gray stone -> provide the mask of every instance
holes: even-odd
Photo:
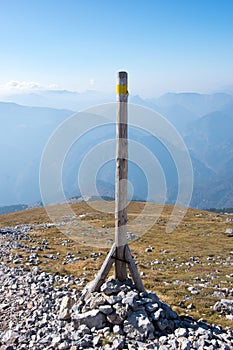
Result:
[[[188,333],[188,330],[185,328],[179,328],[175,330],[175,335],[177,338],[182,337],[187,337]]]
[[[79,340],[78,343],[78,349],[89,348],[91,346],[91,342],[87,339],[85,338],[83,338]]]
[[[114,325],[113,329],[113,333],[116,334],[123,334],[121,327],[118,325]]]
[[[161,336],[159,339],[159,343],[163,345],[167,343],[168,341],[167,337],[165,336]]]
[[[0,308],[1,312],[3,310],[5,310],[11,306],[11,304],[9,303],[3,303],[1,305],[0,303]]]
[[[196,295],[200,293],[199,289],[196,288],[192,286],[190,286],[189,288],[188,286],[188,291],[190,291],[190,293]]]
[[[98,309],[99,309],[99,311],[106,315],[108,315],[112,313],[113,311],[113,307],[110,305],[100,305]]]
[[[132,308],[134,308],[137,304],[136,305],[136,301],[138,298],[138,293],[133,291],[129,291],[126,295],[126,296],[122,301],[123,304],[127,304]]]
[[[179,339],[179,349],[182,350],[190,350],[191,348],[191,344],[189,340],[185,338],[181,337]]]
[[[114,325],[118,325],[123,324],[124,320],[124,318],[122,318],[116,311],[112,313],[108,315],[107,314],[107,319],[110,323]]]
[[[142,312],[132,312],[131,314],[124,323],[124,332],[128,334],[129,336],[133,338],[135,332],[137,333],[136,334],[140,336],[141,339],[143,339],[149,335],[150,334],[154,332],[154,327],[152,323],[149,319],[147,314],[144,310],[144,312],[140,311]]]
[[[89,334],[91,333],[90,329],[84,324],[83,324],[79,326],[79,331],[81,331],[82,335]]]
[[[170,325],[168,320],[166,319],[160,318],[162,319],[160,319],[155,322],[156,326],[156,327],[158,330],[163,332],[164,331],[168,328],[170,328]]]
[[[107,302],[111,305],[113,305],[122,301],[122,297],[118,295],[110,295],[112,296],[107,296],[106,298]]]
[[[218,312],[225,313],[223,314],[233,315],[233,300],[227,299],[221,299],[221,301],[217,302],[214,306],[214,310]]]
[[[232,234],[233,233],[233,229],[231,228],[227,228],[225,231],[225,233]]]
[[[187,308],[188,310],[195,309],[195,307],[193,303],[189,303],[191,304],[187,305]]]
[[[70,296],[66,295],[67,296],[64,296],[61,303],[60,310],[58,317],[61,320],[69,320],[71,316],[71,311],[73,304],[74,306],[74,301]]]
[[[59,346],[58,344],[58,349],[61,350],[68,350],[70,347],[68,342],[67,341],[63,341]]]
[[[2,341],[5,343],[7,343],[9,340],[14,341],[15,338],[16,340],[19,336],[18,332],[12,331],[14,330],[9,329],[9,330],[4,333],[3,333],[2,337]]]
[[[156,303],[160,304],[160,301],[158,297],[155,293],[149,292],[148,294],[148,298],[150,298],[151,299],[153,303]]]
[[[98,335],[94,337],[93,340],[93,344],[95,347],[101,344],[101,337]]]
[[[124,347],[125,343],[123,338],[114,338],[113,341],[113,346],[115,349],[122,350]]]
[[[101,292],[103,292],[108,295],[116,294],[121,291],[122,285],[122,283],[118,281],[112,280],[108,281],[106,281],[101,287]]]
[[[156,321],[160,319],[161,318],[165,317],[165,312],[162,308],[158,308],[160,309],[156,311],[151,314],[151,316],[152,320]]]
[[[73,317],[73,321],[76,329],[81,325],[85,325],[90,329],[94,327],[94,328],[99,329],[103,328],[106,324],[106,319],[103,313],[96,309],[97,310],[93,310],[80,314],[75,314]]]
[[[145,310],[150,313],[157,311],[159,308],[159,304],[157,303],[150,303],[152,302],[148,303],[145,305]]]
[[[61,343],[61,339],[62,339],[60,335],[53,337],[51,345],[57,347],[59,347],[57,346]]]
[[[100,305],[104,305],[106,300],[105,299],[100,293],[94,293],[92,297],[90,299],[90,307],[91,309],[95,309],[99,307]]]
[[[145,252],[148,253],[153,251],[153,247],[149,247],[145,249]]]

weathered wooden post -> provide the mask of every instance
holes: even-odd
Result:
[[[101,286],[104,282],[110,270],[113,263],[115,262],[115,277],[117,280],[124,281],[127,279],[127,267],[128,267],[136,287],[140,291],[145,291],[143,284],[140,277],[129,247],[127,243],[127,208],[128,188],[127,184],[128,180],[128,104],[127,77],[127,72],[119,72],[117,77],[116,96],[117,94],[116,127],[116,178],[115,201],[115,242],[112,247],[105,260],[94,281],[89,284],[84,291],[84,294],[88,294],[94,291],[98,291]]]
[[[127,242],[127,200],[128,188],[127,184],[128,178],[128,101],[127,78],[127,72],[119,72],[117,77],[116,94],[117,99],[116,124],[116,164],[115,199],[115,240],[116,250],[115,273],[115,277],[121,281],[126,280],[127,276],[127,272],[125,258],[125,249]]]

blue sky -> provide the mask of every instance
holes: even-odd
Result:
[[[123,69],[129,72],[131,93],[146,97],[156,96],[168,91],[196,91],[205,92],[214,91],[233,84],[233,2],[229,0],[138,0],[117,0],[0,0],[0,86],[2,90],[9,87],[9,82],[14,81],[29,88],[35,83],[42,88],[56,88],[80,91],[91,89],[107,92],[114,92],[116,71]]]

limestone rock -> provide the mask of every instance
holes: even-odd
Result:
[[[127,333],[129,338],[134,338],[135,336],[140,339],[138,340],[143,340],[151,334],[153,334],[154,330],[155,330],[153,325],[151,321],[150,321],[146,312],[144,311],[139,311],[137,312],[132,312],[130,316],[125,320],[124,325],[124,332]]]
[[[108,280],[110,281],[106,281],[101,287],[101,292],[103,292],[108,295],[116,294],[121,291],[122,284],[118,281],[114,280]]]
[[[73,304],[74,306],[74,300],[69,296],[67,295],[63,297],[61,304],[60,311],[58,317],[61,320],[69,320],[71,316],[71,311]]]
[[[111,305],[100,305],[99,307],[99,311],[106,315],[108,315],[112,313],[114,309],[113,308]]]
[[[105,315],[98,310],[99,309],[95,309],[81,314],[78,314],[74,315],[72,319],[75,327],[77,330],[80,325],[86,325],[89,329],[96,328],[94,329],[99,329],[103,328],[106,324],[106,319]]]
[[[221,301],[217,302],[214,306],[214,310],[228,315],[233,315],[233,300],[227,299],[221,299]]]

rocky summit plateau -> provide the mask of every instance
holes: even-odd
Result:
[[[27,238],[27,227],[18,229],[1,229],[0,238],[0,346],[0,350],[40,350],[45,349],[49,350],[106,349],[124,350],[145,349],[174,350],[178,349],[187,350],[201,349],[212,350],[218,349],[231,350],[233,346],[233,332],[230,328],[224,329],[220,326],[208,324],[202,320],[196,321],[190,316],[180,316],[167,304],[159,299],[154,292],[139,292],[129,278],[125,283],[109,278],[101,287],[99,292],[87,293],[88,285],[82,291],[75,289],[74,285],[80,286],[80,279],[69,276],[62,276],[44,272],[37,266],[27,267],[16,261],[11,265],[6,262],[11,250],[19,248],[21,238]],[[232,303],[228,300],[223,300],[214,306],[217,311],[225,311],[232,315]]]

